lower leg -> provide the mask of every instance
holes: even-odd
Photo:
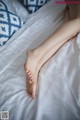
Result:
[[[67,22],[53,34],[48,40],[35,49],[33,50],[34,54],[38,56],[39,60],[41,57],[42,59],[44,55],[46,57],[47,55],[47,60],[49,55],[49,59],[54,53],[55,52],[66,42],[77,34],[80,30],[80,25],[79,27],[80,21],[77,19],[73,19],[75,20],[72,20],[68,22]]]

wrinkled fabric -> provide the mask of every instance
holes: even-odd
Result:
[[[77,35],[76,38],[72,39],[68,42],[63,45],[53,57],[51,57],[49,61],[44,64],[39,73],[38,81],[37,94],[37,98],[33,99],[28,96],[26,92],[26,80],[27,80],[25,71],[24,70],[24,64],[26,60],[26,51],[29,49],[37,47],[40,44],[44,41],[57,29],[63,24],[64,20],[63,10],[65,9],[65,6],[60,6],[53,5],[50,1],[50,3],[41,8],[40,10],[33,15],[31,15],[29,19],[23,27],[12,37],[12,41],[10,41],[2,48],[0,48],[0,111],[2,110],[9,111],[10,116],[10,120],[80,120],[80,34]]]

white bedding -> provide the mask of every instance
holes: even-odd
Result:
[[[0,48],[0,111],[5,110],[9,111],[10,116],[10,120],[80,120],[80,35],[78,35],[75,39],[77,40],[72,40],[66,43],[41,69],[39,74],[38,85],[37,94],[38,92],[37,98],[33,100],[27,95],[26,90],[26,75],[24,69],[24,64],[26,60],[26,50],[37,46],[45,40],[60,26],[61,26],[64,20],[63,9],[64,11],[65,5],[60,5],[53,5],[53,1],[50,2],[50,3],[46,5],[37,12],[34,14],[30,16],[26,23],[11,39],[3,48]]]

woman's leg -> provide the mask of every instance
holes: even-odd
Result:
[[[55,52],[66,42],[77,34],[80,30],[80,19],[76,18],[78,19],[75,19],[65,23],[66,24],[62,24],[64,25],[58,29],[51,37],[38,47],[35,49],[30,51],[29,50],[27,54],[28,56],[25,68],[26,70],[26,72],[28,76],[27,86],[29,94],[33,97],[35,98],[36,92],[37,83],[38,73],[43,64],[53,55],[54,55]]]

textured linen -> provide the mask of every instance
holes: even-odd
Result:
[[[66,43],[42,68],[39,74],[38,85],[37,94],[38,92],[37,98],[33,100],[27,95],[26,90],[26,75],[24,69],[24,64],[26,60],[26,50],[29,49],[33,48],[37,46],[48,38],[55,30],[61,26],[64,20],[64,18],[63,13],[61,16],[61,14],[65,7],[64,5],[53,5],[51,2],[40,9],[38,12],[30,17],[24,27],[13,36],[13,42],[9,42],[5,47],[1,48],[0,49],[0,111],[3,110],[8,110],[10,113],[10,120],[80,120],[80,36],[78,33],[77,37]]]

